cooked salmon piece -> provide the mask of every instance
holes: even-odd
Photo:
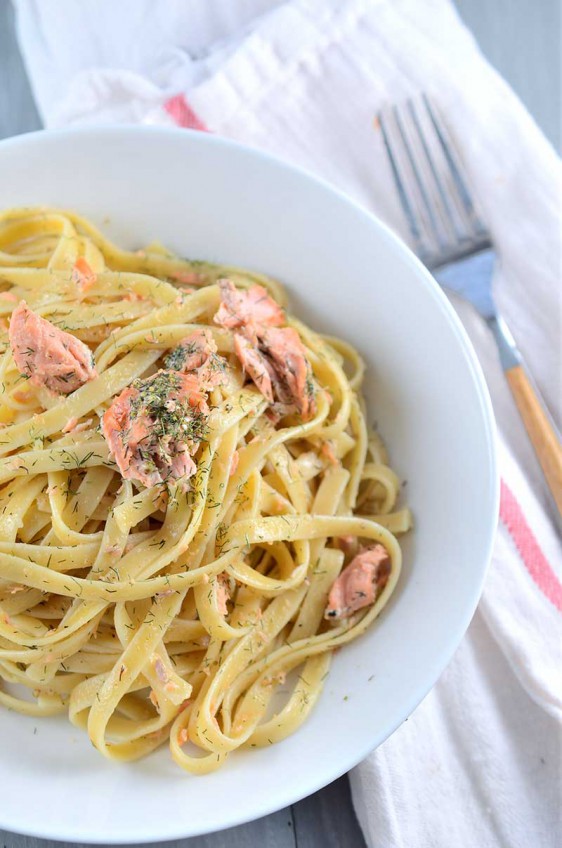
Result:
[[[12,314],[9,329],[9,339],[15,363],[20,372],[34,385],[43,386],[55,393],[67,395],[97,376],[91,351],[85,344],[72,335],[61,330],[29,309],[25,301],[21,301]]]
[[[72,279],[76,284],[82,293],[84,293],[93,286],[97,279],[97,276],[84,257],[79,257],[74,264],[72,271]]]
[[[183,286],[202,286],[205,282],[205,276],[193,271],[176,271],[169,273],[169,277]]]
[[[246,336],[241,333],[234,333],[234,350],[243,367],[244,372],[248,374],[264,396],[270,403],[274,403],[274,397],[272,381],[276,378],[272,367],[269,362],[259,350]]]
[[[379,590],[383,588],[387,581],[390,573],[390,557],[382,544],[377,543],[362,550],[341,573],[331,587],[324,618],[331,619],[342,619],[361,609],[374,603]]]
[[[228,574],[225,571],[217,575],[216,597],[217,603],[217,608],[219,613],[224,616],[228,614],[228,602],[231,596],[230,591],[230,583]]]
[[[220,280],[221,304],[213,320],[227,329],[234,330],[234,346],[236,354],[246,372],[274,408],[272,412],[278,417],[297,411],[305,421],[312,417],[315,411],[314,390],[311,368],[307,358],[305,348],[296,330],[280,326],[286,322],[284,312],[262,286],[256,285],[247,290],[238,290],[231,280]]]
[[[343,551],[346,556],[349,556],[356,553],[358,545],[356,537],[351,535],[340,536],[335,542],[335,543],[338,548]]]
[[[285,321],[284,311],[268,293],[266,289],[259,285],[255,285],[246,290],[238,290],[230,279],[219,280],[221,296],[221,304],[214,318],[216,323],[228,329],[234,329],[245,327],[249,329],[255,326],[268,326],[273,327],[282,325]]]
[[[297,332],[291,328],[267,328],[258,330],[256,341],[252,341],[243,333],[234,333],[234,350],[244,369],[270,403],[274,405],[274,412],[281,416],[297,411],[306,421],[315,413],[314,388],[310,366],[307,359],[305,349]]]
[[[217,347],[210,331],[204,327],[194,331],[177,345],[164,360],[165,367],[170,370],[196,374],[202,388],[208,390],[221,384],[225,380],[227,365],[226,360],[217,353]]]
[[[239,451],[235,450],[232,455],[230,467],[229,472],[229,476],[233,476],[235,474],[239,464]]]
[[[169,370],[161,370],[151,377],[136,380],[116,398],[103,416],[102,431],[124,479],[135,480],[148,487],[163,483],[184,479],[187,488],[187,480],[197,471],[193,457],[206,434],[209,408],[196,376]]]
[[[66,423],[62,429],[61,432],[65,434],[68,433],[77,433],[82,432],[89,429],[92,429],[93,419],[89,418],[80,423],[77,417],[71,417]]]
[[[264,352],[270,361],[277,378],[276,389],[280,401],[294,405],[304,420],[308,420],[315,413],[314,389],[310,364],[306,356],[306,350],[296,330],[289,327],[283,328],[267,328],[260,337],[259,342],[260,349]]]

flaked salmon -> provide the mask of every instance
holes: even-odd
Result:
[[[341,573],[331,587],[325,614],[325,618],[333,620],[346,618],[355,612],[374,603],[377,595],[387,582],[390,572],[390,557],[382,544],[377,543],[362,550]]]
[[[274,402],[273,383],[275,376],[272,365],[260,351],[246,336],[241,333],[234,333],[234,350],[244,370],[251,378],[261,392],[271,404]]]
[[[295,407],[298,413],[306,420],[313,416],[315,411],[314,389],[311,367],[306,355],[306,350],[296,330],[290,327],[282,328],[267,328],[259,338],[259,348],[263,354],[270,362],[276,377],[274,385],[276,395],[280,402]]]
[[[225,572],[217,574],[216,599],[218,612],[224,616],[228,614],[228,602],[231,597],[229,575]]]
[[[25,301],[21,301],[10,317],[9,338],[15,363],[22,375],[35,385],[45,387],[51,391],[60,394],[69,394],[97,376],[91,351],[85,344],[71,334],[61,330],[29,309]]]
[[[244,334],[234,333],[234,345],[235,351],[244,369],[270,403],[274,405],[274,410],[280,417],[297,411],[305,421],[315,413],[314,387],[311,370],[304,347],[297,332],[292,328],[268,328],[258,331],[255,343]]]
[[[180,342],[168,355],[164,361],[165,367],[170,370],[178,371],[184,373],[194,373],[197,377],[202,388],[207,390],[217,386],[224,382],[226,374],[227,364],[226,360],[217,353],[217,347],[210,330],[202,328],[194,331]]]
[[[253,286],[246,291],[239,291],[230,280],[220,280],[221,303],[214,322],[234,331],[234,346],[236,354],[246,372],[274,408],[273,412],[280,417],[297,411],[305,421],[315,414],[314,384],[311,367],[306,354],[306,350],[295,328],[279,326],[285,322],[284,312],[262,286]]]
[[[193,457],[206,433],[209,410],[204,394],[195,375],[169,370],[161,370],[151,377],[136,380],[116,398],[103,416],[102,427],[103,433],[122,475],[126,479],[136,480],[147,487],[182,479],[186,481],[197,471]]]
[[[82,294],[86,293],[94,284],[98,277],[84,257],[79,257],[74,264],[72,271],[72,279],[76,284]]]
[[[259,285],[255,285],[246,290],[238,290],[232,281],[224,279],[219,281],[221,296],[221,303],[219,309],[214,318],[216,323],[228,329],[250,328],[254,325],[263,327],[268,326],[272,327],[279,326],[285,323],[285,315],[283,310],[269,294],[265,288]]]

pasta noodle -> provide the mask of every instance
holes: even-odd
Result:
[[[299,728],[319,698],[334,649],[363,634],[388,602],[400,575],[401,553],[396,536],[411,528],[410,512],[396,507],[401,486],[378,436],[368,431],[360,389],[365,367],[355,349],[338,339],[323,337],[283,311],[286,296],[277,281],[239,269],[180,259],[156,243],[136,252],[122,251],[79,215],[47,208],[9,210],[0,216],[0,676],[0,704],[28,715],[45,716],[66,711],[102,754],[116,760],[135,760],[166,742],[180,767],[198,775],[218,768],[237,748],[270,745]],[[61,343],[60,360],[29,343],[31,327],[40,345]],[[369,579],[368,592],[349,593],[346,578]],[[72,356],[83,368],[64,372],[61,361]],[[346,597],[344,608],[333,608],[336,589]]]

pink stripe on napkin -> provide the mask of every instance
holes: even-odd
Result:
[[[199,118],[188,103],[183,94],[179,94],[170,98],[163,104],[166,111],[178,126],[203,131],[209,131],[205,125]]]
[[[562,613],[562,585],[544,554],[533,532],[529,526],[517,500],[503,479],[501,483],[500,506],[500,518],[512,537],[524,564],[533,580],[544,594],[558,610]]]

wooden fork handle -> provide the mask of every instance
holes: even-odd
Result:
[[[546,406],[528,373],[523,362],[515,341],[504,320],[498,314],[489,316],[487,323],[493,334],[497,345],[501,363],[512,393],[543,472],[559,514],[558,524],[562,533],[562,446],[560,437],[548,412]]]
[[[523,365],[519,364],[504,371],[524,424],[537,456],[559,512],[562,516],[562,446],[557,432]]]

